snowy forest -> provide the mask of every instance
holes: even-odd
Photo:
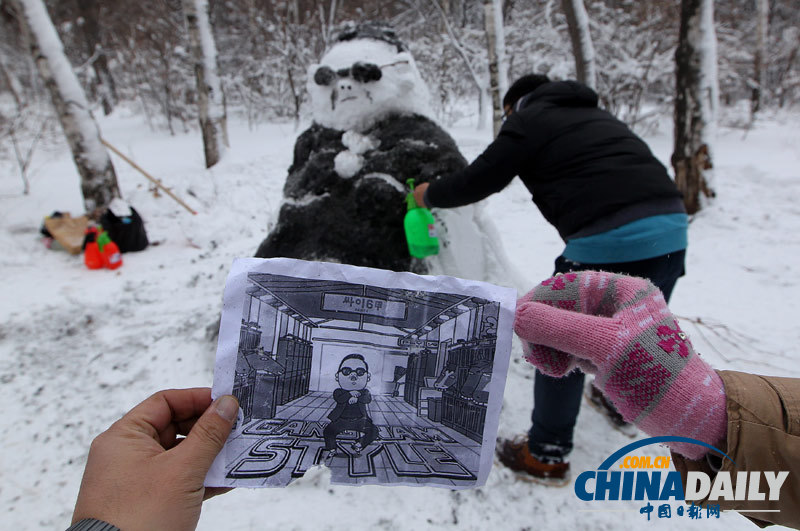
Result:
[[[228,110],[244,115],[253,124],[268,120],[300,120],[308,111],[304,86],[307,67],[321,56],[339,23],[378,20],[390,23],[410,48],[429,87],[437,117],[447,125],[475,112],[480,98],[488,101],[489,66],[484,3],[476,0],[348,1],[208,0],[210,20],[218,53],[219,73]],[[197,115],[195,75],[181,0],[160,0],[125,3],[92,0],[46,2],[69,59],[91,99],[102,112],[110,113],[116,105],[134,106],[153,126],[174,132],[193,127]],[[680,2],[607,0],[584,3],[594,57],[594,83],[605,107],[636,128],[668,109],[674,98],[674,61],[679,32]],[[800,100],[798,65],[800,12],[791,0],[714,1],[714,23],[718,42],[719,96],[724,106],[755,98],[760,106],[785,108]],[[576,77],[566,7],[574,2],[549,0],[505,0],[501,8],[505,45],[504,67],[508,81],[526,73],[543,73],[556,80]],[[45,119],[47,94],[36,73],[11,1],[3,0],[0,24],[2,116],[3,139],[20,121],[35,129]],[[765,6],[766,21],[758,14]]]
[[[150,129],[188,132],[200,118],[208,167],[220,158],[220,145],[227,145],[224,120],[228,113],[245,118],[251,127],[269,120],[293,121],[296,125],[309,116],[306,71],[330,45],[342,24],[375,21],[387,22],[409,46],[429,91],[435,117],[446,126],[472,116],[480,130],[491,113],[497,131],[502,113],[499,102],[510,81],[527,73],[547,74],[551,79],[578,79],[598,91],[601,105],[641,133],[675,109],[675,177],[691,214],[700,208],[699,195],[714,196],[699,166],[713,167],[706,130],[716,123],[718,101],[726,108],[749,101],[749,123],[760,109],[791,107],[800,97],[798,11],[790,0],[734,2],[578,1],[467,1],[445,0],[386,2],[227,1],[155,1],[121,5],[100,0],[77,0],[73,2],[45,2],[68,59],[94,107],[108,116],[119,105],[144,116]],[[27,166],[39,140],[58,120],[52,120],[46,83],[37,75],[19,1],[3,0],[1,7],[0,148],[14,159],[27,193]],[[104,191],[87,183],[91,169],[81,168],[86,205],[105,203],[118,194],[110,161],[101,169]],[[73,154],[84,140],[72,139]],[[699,111],[700,121],[690,118]]]
[[[479,204],[432,212],[447,241],[438,255],[413,262],[407,248],[384,234],[402,235],[407,177],[423,182],[459,170],[480,155],[503,124],[502,96],[515,79],[529,73],[546,74],[552,80],[576,79],[598,91],[600,104],[641,136],[683,194],[690,221],[685,275],[679,279],[669,307],[705,361],[715,368],[799,378],[800,232],[800,9],[794,0],[157,0],[0,0],[0,243],[6,251],[0,255],[0,389],[11,402],[0,428],[0,510],[4,528],[61,529],[68,527],[92,439],[158,389],[212,386],[225,278],[235,257],[292,256],[282,249],[305,246],[305,260],[324,244],[344,257],[329,261],[434,275],[444,274],[516,288],[519,296],[550,275],[565,242],[537,210],[519,178]],[[578,500],[571,487],[559,489],[526,482],[495,460],[485,487],[457,491],[440,488],[331,485],[329,469],[314,466],[285,489],[239,489],[204,503],[199,529],[584,529],[655,528],[754,529],[753,524],[735,512],[697,523],[644,518],[637,503],[615,501],[604,506]],[[78,244],[70,255],[43,232],[45,220],[56,211],[96,217],[120,197],[140,214],[147,233],[143,252],[124,252],[118,266],[89,269]],[[324,72],[344,65],[354,80],[361,61],[373,62],[388,89],[372,94],[400,117],[391,124],[356,116],[342,128],[319,104],[332,101]],[[514,339],[497,435],[509,439],[530,427],[534,367],[524,360],[520,340]],[[614,451],[632,441],[586,405],[578,417],[571,470],[593,470]],[[370,21],[394,29],[383,42],[337,50],[337,36]],[[357,247],[336,236],[347,228],[363,240]],[[408,149],[379,150],[402,135]],[[669,455],[665,446],[649,446],[642,455]],[[292,340],[306,346],[321,339],[310,333]],[[375,168],[380,158],[392,161],[396,173]],[[373,261],[347,261],[352,250]],[[241,320],[252,335],[259,325]],[[369,230],[393,223],[392,231]],[[278,234],[287,225],[298,232]]]

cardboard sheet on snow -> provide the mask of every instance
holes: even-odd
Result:
[[[491,468],[499,416],[510,356],[515,290],[475,281],[443,276],[423,276],[338,264],[278,258],[235,260],[226,284],[213,387],[214,398],[230,392],[238,397],[241,407],[236,425],[206,479],[206,486],[284,487],[315,465],[329,466],[334,484],[436,485],[452,489],[483,485]]]
[[[84,215],[73,219],[68,212],[62,213],[61,217],[45,217],[44,221],[44,225],[47,230],[59,244],[71,254],[80,254],[82,251],[82,247],[86,229],[88,226],[88,217]]]

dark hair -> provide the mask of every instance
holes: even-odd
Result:
[[[519,78],[514,82],[506,93],[503,99],[503,107],[509,106],[513,107],[516,102],[522,97],[535,90],[540,86],[551,81],[546,75],[540,74],[529,74]]]
[[[363,362],[368,373],[369,371],[369,367],[365,359],[362,355],[354,353],[353,354],[349,354],[347,355],[340,361],[339,370],[341,370],[343,364],[346,360],[351,359],[357,359]]]

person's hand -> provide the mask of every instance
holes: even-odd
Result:
[[[214,459],[223,447],[238,413],[238,401],[230,395],[222,396],[212,403],[210,388],[169,390],[156,393],[134,408],[92,442],[73,517],[73,523],[85,518],[94,518],[108,522],[125,531],[162,529],[187,530],[196,528],[203,500],[231,489],[203,488],[204,479]]]
[[[354,396],[352,396],[348,399],[348,403],[352,405],[352,404],[356,404],[358,402],[358,398]]]
[[[413,193],[416,203],[419,207],[426,208],[426,205],[424,201],[424,194],[430,184],[426,182],[420,184],[416,186]]]
[[[355,390],[351,390],[350,393],[352,397],[356,398],[360,397],[361,394],[360,391]]]
[[[687,336],[682,332],[658,288],[645,279],[592,271],[558,275],[545,281],[517,302],[514,330],[522,340],[526,359],[548,375],[560,378],[579,366],[585,372],[596,374],[595,384],[616,407],[626,421],[634,423],[651,436],[674,435],[699,439],[711,445],[718,443],[724,438],[727,421],[724,387],[717,373],[696,354]],[[674,450],[694,460],[708,451],[697,444],[672,443]]]

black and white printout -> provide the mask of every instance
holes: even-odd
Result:
[[[206,478],[206,486],[247,487],[283,487],[316,465],[328,466],[335,484],[435,485],[451,489],[484,485],[491,467],[509,361],[516,290],[477,281],[282,258],[268,259],[236,259],[226,283],[212,395],[235,394],[241,405],[237,423]]]

